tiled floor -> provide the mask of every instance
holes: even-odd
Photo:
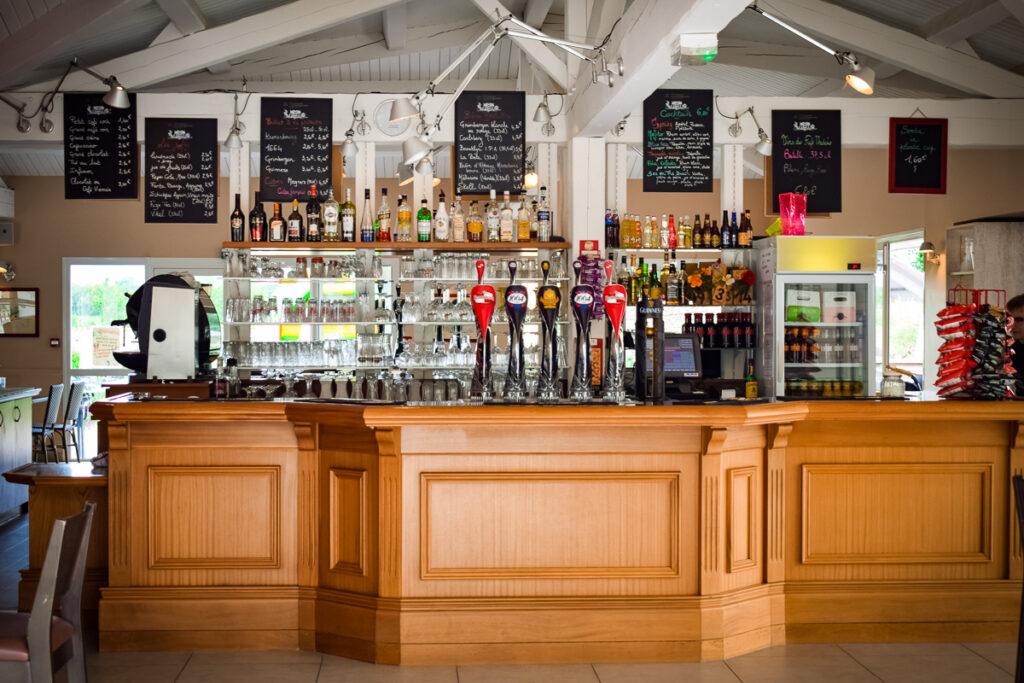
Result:
[[[374,665],[338,657],[305,651],[230,651],[97,653],[94,634],[87,638],[87,669],[89,683],[879,683],[999,683],[1012,681],[1016,655],[1016,643],[978,643],[789,645],[773,648],[719,662],[704,663],[409,667]],[[0,609],[13,607],[17,576],[7,565],[25,566],[27,554],[27,524],[24,519],[0,528]],[[67,682],[63,670],[56,678],[61,683]]]

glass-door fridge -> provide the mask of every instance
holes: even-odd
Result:
[[[780,236],[757,240],[757,315],[760,338],[756,369],[761,395],[793,398],[848,398],[874,395],[875,287],[876,246],[874,238],[854,237]]]

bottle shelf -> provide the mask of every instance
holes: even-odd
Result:
[[[801,322],[785,322],[784,327],[809,327],[824,328],[859,327],[863,326],[863,322],[819,322],[815,323]]]
[[[224,241],[221,248],[249,249],[251,250],[293,252],[298,251],[347,251],[371,249],[385,251],[412,251],[418,249],[430,249],[440,251],[478,252],[483,253],[549,249],[569,249],[572,245],[568,242],[540,242],[536,241],[516,242],[372,242],[256,242],[248,241],[238,242]]]
[[[864,364],[860,363],[796,363],[786,362],[783,367],[790,368],[808,368],[821,369],[844,368],[858,368],[863,367]]]
[[[679,255],[719,255],[723,253],[741,253],[752,252],[754,249],[742,248],[674,248],[633,248],[612,247],[604,249],[607,252],[612,252],[618,254],[639,254],[650,253],[663,255],[665,251],[675,251],[677,259],[683,257]]]
[[[973,276],[975,271],[971,270],[967,271],[956,271],[949,273],[952,276]]]
[[[393,321],[386,322],[364,321],[318,322],[238,322],[222,321],[224,325],[239,327],[268,327],[286,325],[318,327],[351,325],[358,326],[390,326],[400,324]],[[475,326],[475,321],[416,321],[399,323],[404,326]],[[490,326],[502,326],[509,325],[508,321],[491,320]],[[523,326],[541,326],[541,321],[526,321]],[[571,321],[566,318],[555,322],[560,325],[568,325]]]

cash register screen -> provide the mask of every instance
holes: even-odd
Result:
[[[666,378],[674,378],[697,379],[702,376],[699,341],[695,334],[675,334],[665,333],[664,366]],[[649,361],[653,361],[653,339],[647,338],[647,349]]]

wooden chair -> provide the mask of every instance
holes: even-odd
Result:
[[[64,384],[55,384],[50,386],[48,395],[43,423],[34,425],[32,429],[33,441],[33,460],[47,462],[49,449],[53,449],[55,462],[57,458],[57,452],[53,437],[56,424],[60,414],[60,406],[64,388]]]
[[[53,443],[56,457],[58,450],[62,451],[64,461],[69,462],[68,442],[69,438],[76,451],[76,460],[81,462],[81,450],[77,436],[80,424],[80,414],[86,386],[84,383],[72,383],[66,404],[63,421],[54,425],[53,437],[60,436],[60,444]]]
[[[27,614],[16,612],[0,612],[0,681],[7,683],[53,683],[53,673],[66,664],[68,683],[86,683],[85,659],[81,622],[81,598],[91,526],[95,503],[87,502],[82,513],[57,520],[54,525],[31,612]]]
[[[1016,514],[1021,542],[1024,543],[1024,476],[1018,474],[1012,476],[1012,484],[1016,508]],[[1021,613],[1018,631],[1017,658],[1016,664],[1015,683],[1024,683],[1024,598],[1022,598]]]

